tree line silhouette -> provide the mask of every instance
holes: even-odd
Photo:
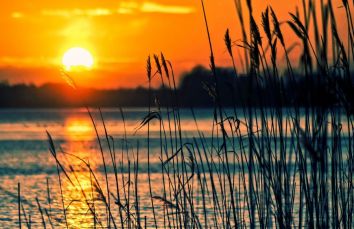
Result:
[[[98,107],[145,107],[148,103],[149,93],[152,93],[151,102],[163,106],[170,104],[171,100],[176,96],[181,107],[214,107],[215,88],[214,81],[210,70],[202,66],[197,66],[182,76],[179,86],[176,90],[162,86],[149,92],[148,88],[140,87],[133,89],[112,89],[106,90],[87,88],[80,88],[74,89],[65,84],[45,84],[40,86],[21,84],[11,85],[5,82],[0,83],[0,108],[50,108],[73,107],[91,106]],[[228,107],[237,107],[249,105],[246,101],[252,101],[251,106],[324,106],[336,105],[341,103],[342,93],[346,99],[345,103],[351,103],[354,99],[353,80],[350,80],[338,77],[334,82],[326,79],[318,74],[307,78],[300,74],[296,74],[294,79],[284,76],[279,79],[259,78],[250,85],[250,78],[244,75],[238,75],[237,77],[232,68],[217,68],[217,76],[220,80],[219,89],[222,105]],[[339,87],[341,92],[337,92]]]

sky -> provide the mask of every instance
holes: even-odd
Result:
[[[45,0],[13,0],[0,2],[0,81],[6,81],[12,84],[21,83],[41,85],[45,83],[62,83],[62,58],[66,51],[73,47],[80,47],[89,51],[93,56],[94,64],[90,70],[71,72],[70,76],[74,79],[77,85],[96,88],[130,88],[147,85],[146,70],[146,60],[148,55],[163,53],[171,61],[178,76],[198,65],[208,66],[209,58],[208,42],[204,22],[200,0],[74,0],[49,1]],[[235,41],[242,39],[240,29],[233,0],[205,0],[205,4],[213,43],[215,49],[216,63],[220,66],[231,66],[231,61],[228,57],[223,40],[226,29],[230,28],[231,36]],[[296,5],[301,4],[301,0],[288,1],[270,0],[253,0],[254,14],[256,21],[260,21],[261,12],[269,5],[273,7],[281,22],[289,19],[288,13],[295,11]],[[337,20],[338,24],[343,23],[344,10],[340,8],[341,0],[333,0],[334,6],[338,15]],[[285,28],[286,39],[295,36]],[[239,61],[236,60],[237,66],[241,67]],[[345,32],[345,26],[340,28]]]

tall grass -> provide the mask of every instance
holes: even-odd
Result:
[[[245,67],[249,83],[248,88],[250,96],[245,98],[240,97],[238,85],[232,90],[231,97],[243,100],[241,108],[234,106],[231,114],[220,102],[220,80],[222,76],[217,74],[213,47],[204,2],[201,0],[210,52],[210,65],[215,83],[207,88],[215,101],[211,139],[207,138],[198,128],[198,118],[192,110],[198,135],[191,140],[183,136],[178,92],[172,65],[163,55],[154,57],[154,67],[149,57],[147,61],[147,75],[150,89],[151,80],[158,78],[163,86],[170,91],[170,104],[163,109],[159,104],[159,98],[150,94],[148,101],[148,112],[137,129],[140,133],[145,125],[147,138],[148,194],[152,206],[141,206],[139,193],[139,143],[131,144],[126,133],[123,137],[120,152],[115,146],[116,140],[111,137],[100,110],[100,121],[104,128],[104,139],[100,139],[95,120],[88,109],[95,130],[104,169],[103,184],[87,161],[80,159],[91,179],[91,194],[82,187],[74,169],[63,165],[59,159],[54,142],[48,132],[51,153],[56,162],[64,217],[64,224],[68,229],[67,210],[62,189],[63,178],[82,192],[84,202],[93,218],[93,227],[126,228],[265,228],[273,227],[284,228],[302,227],[315,228],[353,228],[354,195],[353,176],[354,171],[353,120],[354,113],[352,64],[354,57],[354,28],[351,13],[354,4],[345,0],[341,10],[345,10],[348,36],[343,38],[339,34],[332,1],[302,1],[302,13],[297,9],[286,23],[280,22],[275,12],[270,6],[261,14],[262,24],[257,25],[251,1],[245,1],[249,19],[244,18],[244,3],[240,0],[234,1],[241,28],[243,42],[236,47],[243,49]],[[158,193],[153,192],[151,166],[150,124],[153,120],[159,124],[159,147],[161,187]],[[303,92],[307,102],[306,107],[300,107],[295,98],[287,98],[283,88],[286,80],[296,89],[299,83],[295,69],[305,76],[306,86]],[[289,57],[292,47],[284,38],[283,31],[284,26],[289,27],[301,43],[301,52],[299,56],[299,66],[294,66]],[[314,103],[313,92],[319,86],[336,98],[336,103],[325,101],[319,106]],[[236,79],[238,73],[234,51],[235,47],[230,35],[230,30],[226,30],[225,44],[232,61]],[[44,228],[47,221],[51,222],[52,214],[44,214],[50,207],[50,195],[48,190],[48,204],[37,202]],[[107,145],[115,179],[109,179],[108,160],[104,156],[103,141]],[[23,227],[21,216],[26,214],[22,206],[19,184],[18,194],[19,228]],[[285,70],[279,67],[279,50],[284,53],[286,64]],[[275,98],[274,106],[266,107],[263,98]],[[104,216],[97,212],[97,205],[103,205],[106,210]],[[285,101],[293,101],[293,107],[284,107]],[[255,108],[253,98],[259,98],[259,104]],[[68,153],[61,152],[68,157],[76,157]],[[121,111],[123,121],[125,130],[124,112]],[[113,181],[114,192],[110,189]],[[31,226],[26,218],[26,226]]]

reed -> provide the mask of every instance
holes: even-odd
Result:
[[[20,183],[18,183],[18,222],[19,228],[22,228],[21,215],[21,194]]]

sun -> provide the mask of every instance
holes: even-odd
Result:
[[[87,50],[83,48],[79,47],[75,47],[68,50],[67,50],[63,56],[62,61],[63,66],[69,71],[71,70],[78,69],[90,69],[93,67],[94,61],[92,54]]]

